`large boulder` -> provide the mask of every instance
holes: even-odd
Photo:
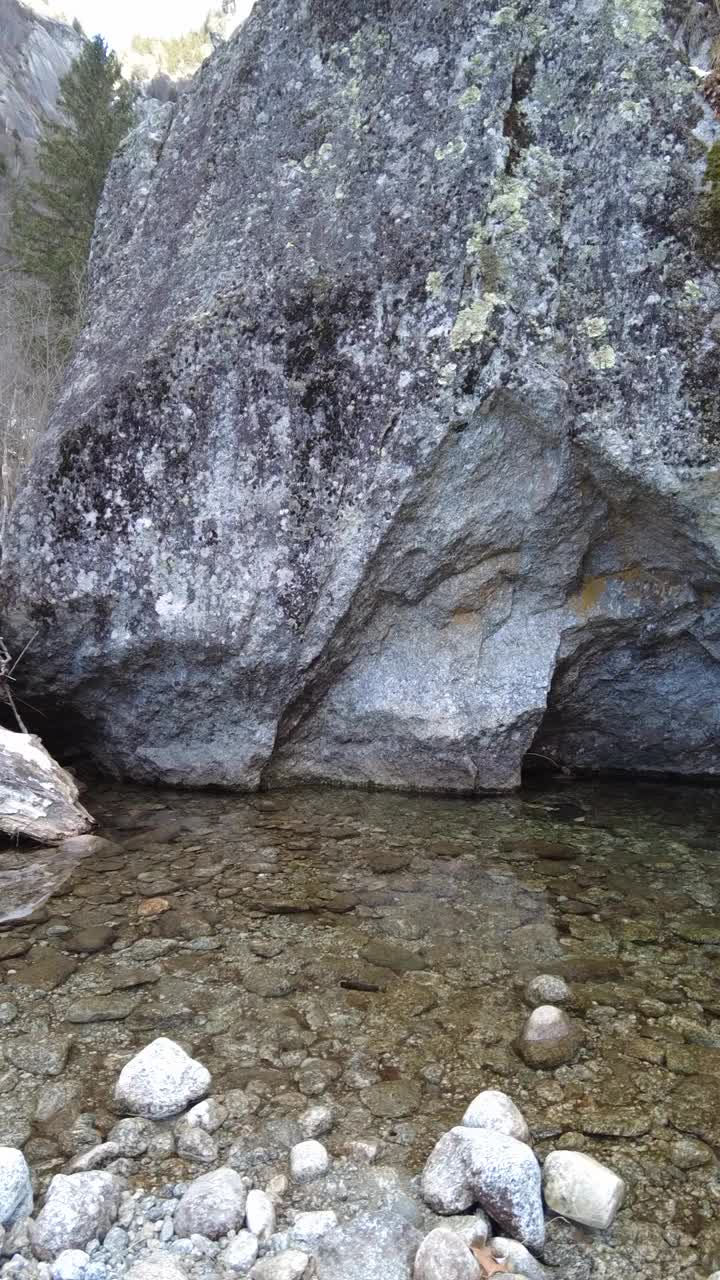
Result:
[[[18,647],[36,632],[27,694],[47,715],[72,714],[73,733],[105,768],[140,780],[249,787],[298,779],[468,790],[516,785],[525,753],[583,767],[718,775],[720,519],[718,361],[720,290],[695,225],[705,157],[695,132],[703,109],[695,75],[670,41],[659,0],[390,3],[380,0],[259,0],[247,24],[207,62],[179,106],[155,109],[119,154],[107,184],[93,245],[88,319],[48,436],[38,452],[16,510],[3,573],[7,639]]]

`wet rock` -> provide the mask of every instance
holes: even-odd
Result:
[[[20,936],[16,937],[10,936],[4,938],[0,938],[0,962],[10,960],[24,955],[29,951],[32,944],[31,940]]]
[[[128,1017],[138,1006],[141,1000],[131,997],[103,996],[87,997],[72,1004],[66,1014],[66,1021],[72,1024],[83,1025],[88,1024],[121,1021]]]
[[[293,1181],[297,1183],[309,1182],[325,1175],[330,1165],[330,1157],[325,1147],[315,1139],[308,1139],[293,1146],[290,1152],[290,1174]]]
[[[0,1001],[0,1027],[10,1026],[17,1018],[18,1014],[18,1007],[12,1001]]]
[[[250,1274],[252,1280],[301,1280],[309,1273],[310,1257],[302,1251],[294,1249],[290,1249],[268,1257],[255,1264]]]
[[[75,972],[78,966],[77,960],[50,946],[44,947],[34,946],[26,958],[17,965],[14,982],[41,990],[48,993],[57,989]]]
[[[579,1152],[567,1151],[551,1151],[546,1159],[543,1168],[543,1191],[547,1205],[557,1213],[590,1228],[605,1230],[611,1226],[624,1198],[625,1185],[622,1179],[610,1169],[589,1156]]]
[[[257,1189],[251,1189],[248,1194],[246,1206],[246,1228],[261,1241],[267,1241],[275,1230],[275,1207],[272,1200],[264,1191]]]
[[[62,1251],[52,1264],[50,1272],[52,1280],[82,1280],[91,1256],[83,1250],[73,1249],[67,1249]]]
[[[477,1095],[469,1105],[462,1119],[462,1126],[493,1129],[524,1142],[529,1140],[530,1133],[529,1128],[522,1114],[512,1100],[503,1092],[496,1090],[485,1090]]]
[[[681,1137],[674,1142],[671,1148],[670,1157],[672,1164],[677,1168],[684,1170],[690,1170],[703,1167],[713,1162],[714,1158],[713,1150],[704,1143],[688,1137]]]
[[[374,939],[362,949],[361,955],[364,960],[373,965],[391,970],[399,974],[409,972],[422,970],[427,967],[426,962],[418,955],[398,945],[378,939]]]
[[[66,1064],[72,1041],[71,1036],[53,1035],[32,1036],[20,1037],[7,1043],[6,1053],[9,1061],[20,1070],[43,1077],[53,1077],[61,1074]]]
[[[63,941],[64,948],[72,953],[85,954],[97,953],[111,946],[118,936],[116,930],[110,927],[98,926],[91,926],[74,933]]]
[[[572,1061],[581,1047],[582,1039],[579,1029],[562,1010],[550,1005],[541,1005],[536,1008],[527,1020],[518,1043],[518,1051],[526,1063],[533,1068],[552,1069]]]
[[[12,1227],[16,1221],[31,1214],[33,1207],[33,1192],[28,1165],[21,1151],[15,1148],[0,1146],[0,1228]]]
[[[258,1238],[249,1231],[241,1229],[219,1257],[219,1261],[228,1271],[241,1275],[245,1275],[250,1271],[258,1256],[259,1248]]]
[[[152,1119],[161,1119],[175,1115],[208,1092],[211,1082],[211,1075],[204,1066],[191,1058],[177,1043],[160,1036],[128,1062],[122,1070],[115,1089],[115,1103],[121,1109]]]
[[[698,1138],[715,1148],[720,1147],[720,1081],[715,1077],[700,1076],[696,1077],[682,1077],[668,1099],[671,1124],[680,1131]]]
[[[204,1164],[212,1164],[218,1159],[218,1146],[211,1134],[199,1126],[192,1126],[184,1123],[176,1127],[176,1152],[178,1156],[184,1159]]]
[[[509,1238],[495,1237],[490,1240],[489,1245],[492,1256],[502,1263],[509,1272],[523,1275],[528,1280],[548,1280],[548,1273],[539,1261],[520,1243]]]
[[[421,1243],[415,1258],[413,1274],[414,1280],[482,1280],[483,1272],[469,1247],[458,1234],[443,1228],[436,1228],[427,1235]]]
[[[532,979],[528,984],[525,990],[525,996],[528,1003],[535,1007],[548,1004],[555,1006],[565,1004],[570,998],[571,994],[569,986],[561,976],[550,974],[541,974]]]
[[[87,832],[94,824],[94,820],[79,802],[79,792],[74,779],[53,760],[38,737],[0,728],[0,829],[12,837],[22,836],[44,843],[52,843]]]
[[[237,1230],[243,1225],[247,1195],[245,1183],[236,1171],[226,1167],[206,1174],[193,1181],[180,1200],[175,1217],[175,1234],[180,1237],[198,1234],[214,1240],[226,1235],[229,1230]]]
[[[248,992],[264,998],[276,998],[290,995],[297,987],[297,978],[285,971],[269,965],[256,965],[243,972],[242,979],[244,987]]]
[[[149,1122],[143,1119],[130,1117],[121,1120],[113,1126],[108,1135],[108,1141],[116,1145],[121,1155],[129,1157],[138,1157],[147,1151],[153,1130]]]
[[[423,1199],[435,1211],[442,1214],[463,1213],[477,1202],[507,1232],[538,1253],[542,1248],[544,1233],[540,1167],[530,1147],[511,1137],[491,1130],[456,1127],[440,1139],[426,1163],[421,1184]]]
[[[422,1235],[403,1217],[386,1210],[372,1213],[362,1213],[323,1236],[315,1254],[317,1280],[346,1280],[352,1276],[368,1280],[409,1280]]]
[[[414,1114],[419,1108],[422,1096],[421,1086],[409,1079],[396,1081],[385,1081],[371,1086],[361,1092],[361,1098],[363,1103],[373,1115],[379,1118],[397,1119]]]
[[[52,1259],[65,1249],[82,1249],[93,1239],[102,1240],[116,1218],[120,1202],[121,1184],[118,1178],[106,1171],[76,1173],[69,1175],[56,1175],[50,1183],[44,1204],[34,1223],[30,1225],[30,1239],[35,1256],[42,1259]]]

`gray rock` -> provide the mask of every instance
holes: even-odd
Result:
[[[172,1254],[165,1252],[158,1252],[132,1266],[124,1275],[124,1280],[187,1280],[187,1273],[178,1260]]]
[[[52,1077],[61,1074],[65,1066],[72,1043],[72,1038],[67,1035],[22,1036],[8,1043],[6,1055],[9,1061],[19,1069],[34,1075]]]
[[[324,1235],[317,1246],[315,1257],[317,1280],[348,1280],[349,1275],[364,1280],[409,1280],[422,1236],[405,1218],[388,1211],[361,1214]]]
[[[52,1280],[83,1280],[90,1257],[88,1253],[83,1250],[75,1249],[66,1249],[58,1255],[52,1264],[50,1271]]]
[[[582,1037],[579,1028],[568,1017],[562,1009],[549,1005],[541,1005],[534,1009],[526,1022],[518,1043],[518,1049],[525,1062],[532,1067],[547,1069],[553,1069],[572,1061],[577,1054],[582,1044]]]
[[[294,1249],[289,1249],[276,1255],[267,1257],[255,1264],[250,1274],[252,1280],[302,1280],[308,1272],[310,1257],[302,1251]]]
[[[420,1245],[414,1262],[413,1280],[482,1280],[483,1273],[470,1248],[458,1234],[444,1228],[436,1228],[427,1235]]]
[[[175,1115],[208,1092],[211,1082],[211,1075],[204,1066],[190,1057],[177,1043],[164,1037],[159,1037],[129,1061],[121,1071],[115,1090],[115,1103],[119,1108],[150,1119],[161,1119]]]
[[[548,1280],[548,1273],[541,1263],[519,1242],[504,1237],[495,1237],[490,1240],[490,1249],[492,1254],[498,1261],[503,1263],[508,1271],[521,1274],[529,1280]]]
[[[570,999],[570,988],[563,977],[550,974],[541,974],[532,979],[528,984],[525,991],[525,995],[528,1002],[535,1007],[542,1005],[562,1005]]]
[[[302,1133],[307,1138],[320,1138],[332,1130],[336,1121],[336,1113],[333,1107],[325,1105],[318,1105],[308,1108],[300,1117],[298,1123]]]
[[[318,1243],[327,1233],[335,1228],[338,1222],[337,1215],[334,1210],[322,1210],[297,1213],[292,1226],[288,1232],[288,1244],[313,1253]]]
[[[0,830],[14,838],[19,836],[50,843],[88,831],[93,825],[93,819],[78,801],[79,792],[74,779],[53,760],[38,737],[0,727]]]
[[[72,1161],[70,1172],[82,1172],[105,1167],[121,1155],[120,1147],[115,1143],[109,1141],[94,1146],[87,1151],[83,1152]]]
[[[218,1159],[218,1146],[211,1134],[201,1127],[187,1124],[182,1124],[177,1126],[175,1137],[176,1141],[176,1153],[183,1159],[205,1164],[212,1164]]]
[[[275,0],[207,61],[181,106],[155,109],[118,152],[96,220],[87,320],[56,409],[15,506],[3,561],[4,634],[14,651],[35,635],[21,691],[72,714],[96,760],[116,773],[146,780],[248,787],[299,779],[468,790],[516,785],[525,753],[588,767],[718,776],[718,548],[714,504],[718,401],[709,391],[715,366],[719,281],[691,227],[704,163],[694,132],[702,115],[695,74],[673,42],[675,29],[660,3],[584,4],[581,19],[551,0],[538,0],[507,20],[484,0],[384,6],[378,23],[357,0]]]
[[[184,1118],[187,1125],[203,1128],[209,1133],[214,1133],[224,1124],[227,1117],[227,1110],[214,1099],[210,1098],[202,1101],[189,1109]]]
[[[330,1157],[325,1147],[315,1139],[309,1139],[293,1146],[290,1152],[290,1174],[293,1181],[297,1183],[306,1183],[323,1176],[328,1170],[330,1163]]]
[[[436,1212],[444,1214],[462,1213],[477,1202],[505,1230],[537,1252],[542,1250],[544,1231],[540,1167],[531,1149],[525,1144],[504,1134],[491,1130],[456,1127],[442,1137],[431,1154],[423,1171],[421,1187],[424,1200]]]
[[[468,1246],[474,1246],[483,1247],[487,1242],[491,1234],[491,1229],[488,1217],[480,1211],[476,1211],[472,1214],[466,1215],[455,1215],[444,1224],[445,1228],[457,1232]]]
[[[180,1199],[175,1217],[175,1234],[180,1237],[196,1234],[206,1236],[213,1240],[218,1239],[231,1230],[237,1230],[243,1225],[247,1196],[247,1189],[240,1175],[232,1169],[224,1167],[204,1175],[193,1181]]]
[[[43,1207],[35,1220],[30,1226],[30,1239],[34,1253],[39,1259],[50,1259],[67,1249],[84,1249],[93,1238],[102,1241],[116,1218],[120,1202],[121,1186],[119,1179],[105,1170],[54,1176],[50,1184]]]
[[[511,1099],[499,1090],[485,1090],[476,1096],[467,1108],[462,1120],[462,1125],[468,1127],[489,1128],[516,1138],[520,1141],[527,1142],[530,1135],[529,1128],[522,1114]]]
[[[16,1221],[31,1214],[33,1207],[33,1192],[28,1165],[21,1151],[13,1147],[0,1146],[0,1227],[5,1228],[13,1226]]]
[[[108,1141],[117,1146],[122,1155],[130,1157],[135,1157],[143,1154],[147,1151],[153,1131],[152,1126],[148,1121],[138,1117],[129,1117],[121,1120],[113,1126],[108,1135]]]
[[[585,1226],[605,1231],[611,1226],[623,1201],[625,1190],[624,1181],[609,1168],[586,1154],[568,1150],[557,1150],[549,1153],[544,1163],[542,1179],[543,1191],[547,1205],[557,1213]]]
[[[259,1250],[259,1243],[257,1237],[247,1230],[240,1230],[220,1256],[219,1260],[226,1269],[237,1274],[245,1275],[250,1271],[257,1258]]]

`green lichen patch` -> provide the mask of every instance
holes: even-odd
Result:
[[[490,319],[494,311],[502,302],[502,298],[497,294],[489,292],[476,301],[462,309],[458,314],[450,336],[450,342],[453,350],[458,350],[470,345],[477,345],[485,337]]]
[[[438,271],[430,271],[426,277],[425,286],[426,292],[429,297],[437,297],[442,291],[442,274]]]
[[[633,37],[646,41],[658,32],[662,18],[662,0],[614,0],[613,31],[617,39],[622,40]]]
[[[607,371],[615,367],[616,361],[616,352],[610,345],[604,345],[590,352],[589,359],[590,363],[596,370]]]
[[[467,110],[477,105],[481,100],[482,96],[479,88],[475,85],[470,85],[461,95],[458,101],[458,105],[461,110]]]

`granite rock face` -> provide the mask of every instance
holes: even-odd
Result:
[[[247,787],[302,779],[465,791],[515,786],[527,751],[578,767],[717,776],[720,679],[720,410],[715,384],[720,336],[718,279],[700,253],[693,219],[704,168],[697,80],[674,47],[658,0],[394,4],[381,0],[259,0],[246,25],[208,61],[177,108],[156,108],[126,143],[111,171],[95,234],[88,322],[53,420],[17,507],[3,575],[6,640],[18,647],[36,632],[27,701],[73,717],[73,730],[105,769],[140,780]]]

